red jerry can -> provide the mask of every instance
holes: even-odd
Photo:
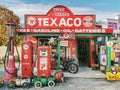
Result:
[[[33,61],[33,50],[32,43],[29,41],[24,41],[22,44],[22,77],[31,77],[32,76],[32,72],[33,68],[32,69],[33,65],[32,67]]]
[[[51,69],[53,70],[57,68],[57,61],[55,59],[51,58]]]
[[[50,51],[50,47],[48,46],[41,46],[39,47],[38,48],[38,66],[37,64],[38,70],[38,76],[45,75],[48,79],[51,75],[51,63],[50,59],[51,61]]]

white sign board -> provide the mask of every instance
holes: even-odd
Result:
[[[68,41],[60,41],[60,46],[68,46]]]

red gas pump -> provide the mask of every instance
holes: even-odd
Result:
[[[12,79],[16,77],[17,75],[17,70],[15,66],[14,55],[14,48],[15,44],[16,30],[16,26],[14,22],[13,21],[9,21],[6,25],[6,34],[8,38],[7,50],[6,51],[4,63],[4,70],[5,68],[4,77],[4,81],[7,82]],[[17,48],[16,46],[16,50],[18,54]],[[18,55],[19,57],[19,54]]]
[[[22,44],[22,77],[27,77],[28,78],[32,76],[33,66],[32,68],[33,64],[33,50],[32,43],[29,41],[24,41]]]
[[[48,46],[41,46],[39,47],[38,48],[38,66],[37,64],[38,70],[38,76],[45,75],[48,79],[51,75],[51,68],[50,59],[51,61],[50,52],[50,47]]]

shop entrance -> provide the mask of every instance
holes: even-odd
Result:
[[[80,66],[90,66],[90,39],[88,38],[79,38],[77,41],[77,54]]]

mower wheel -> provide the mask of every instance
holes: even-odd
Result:
[[[53,81],[49,81],[48,83],[48,87],[54,87],[55,86],[55,82]]]
[[[39,81],[35,82],[35,83],[34,87],[38,89],[42,87],[42,83]]]
[[[15,89],[15,83],[13,82],[11,82],[7,84],[8,89],[9,88],[11,88]]]
[[[30,85],[28,82],[24,82],[22,85],[22,88],[27,88],[28,89]]]

